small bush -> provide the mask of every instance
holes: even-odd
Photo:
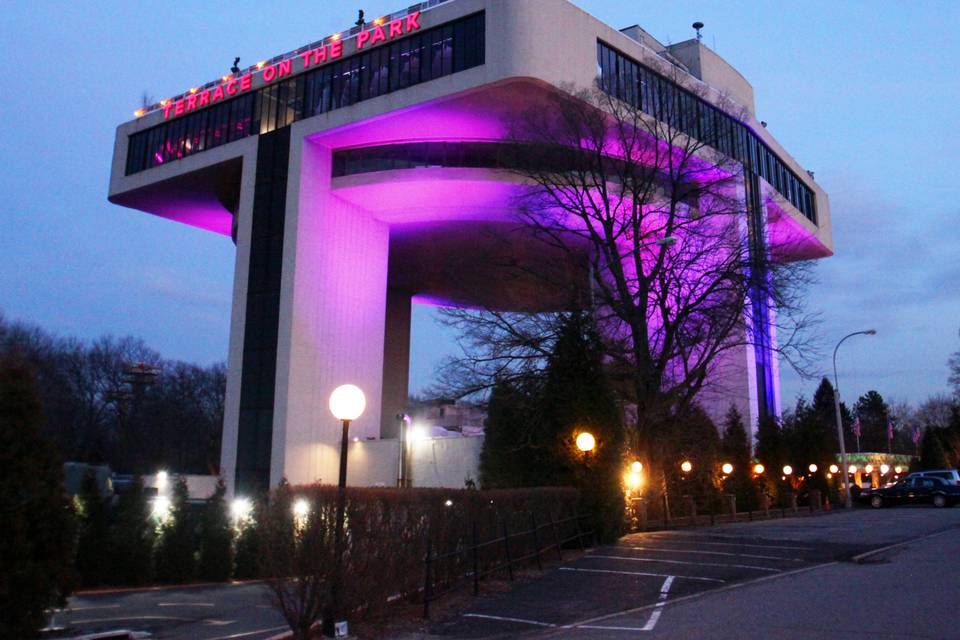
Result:
[[[228,516],[225,498],[226,488],[222,478],[218,481],[215,491],[207,501],[202,514],[200,526],[200,542],[198,566],[198,575],[201,579],[213,581],[224,581],[230,578],[233,567],[233,529]]]

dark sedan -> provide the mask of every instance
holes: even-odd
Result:
[[[936,507],[946,507],[960,502],[960,487],[935,477],[910,477],[888,486],[871,491],[869,495],[869,503],[875,508],[900,504],[932,504]]]

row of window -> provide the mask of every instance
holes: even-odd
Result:
[[[396,144],[335,151],[332,158],[332,177],[339,177],[381,171],[430,167],[509,168],[515,165],[516,151],[512,145],[493,142],[420,142],[418,143]]]
[[[754,132],[750,127],[670,80],[598,40],[597,48],[599,80],[603,90],[733,158],[742,163],[746,170],[759,174],[809,219],[816,224],[815,195]]]
[[[410,36],[270,85],[248,94],[212,106],[130,136],[126,169],[128,175],[252,135],[266,133],[300,120],[483,64],[485,59],[485,14],[481,12]]]

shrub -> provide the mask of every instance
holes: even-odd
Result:
[[[533,520],[542,525],[559,522],[573,515],[580,496],[572,489],[534,489],[487,491],[465,490],[347,488],[341,612],[361,611],[365,621],[383,619],[387,603],[397,595],[412,596],[424,586],[424,561],[429,540],[433,557],[463,550],[472,543],[474,529],[479,543],[502,536],[505,529],[512,532],[530,531]],[[335,566],[334,539],[337,487],[321,485],[293,487],[284,484],[273,492],[258,521],[261,568],[273,595],[273,601],[295,633],[304,636],[329,604]],[[450,584],[462,578],[472,565],[467,553],[455,553],[434,562],[430,573],[437,584]],[[483,547],[480,559],[481,573],[504,562],[502,546],[491,545]],[[533,535],[511,538],[511,556],[516,558],[533,554]],[[306,516],[295,520],[291,507],[297,500],[306,500],[310,510]],[[568,521],[556,536],[567,539],[576,535],[576,524]],[[540,548],[545,548],[554,539],[551,527],[541,529]]]
[[[221,581],[229,580],[233,567],[233,530],[227,512],[225,497],[226,488],[222,477],[218,482],[215,490],[206,503],[202,514],[200,526],[200,542],[198,568],[198,576],[204,580]]]
[[[109,579],[110,559],[110,507],[108,501],[102,494],[93,471],[88,471],[84,477],[78,497],[80,508],[80,529],[77,550],[76,567],[83,585],[88,586],[100,585]]]
[[[178,477],[174,484],[172,502],[170,511],[160,528],[155,557],[157,579],[163,582],[178,583],[186,582],[194,578],[195,562],[194,519],[189,508],[189,494],[186,482],[182,477]]]
[[[150,508],[144,490],[142,479],[138,476],[120,493],[115,524],[110,536],[111,574],[106,581],[117,584],[135,585],[147,583],[152,579],[152,557],[154,541],[154,529],[150,521]]]

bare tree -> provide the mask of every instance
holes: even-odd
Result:
[[[683,133],[701,114],[698,99],[680,100],[663,108],[660,120],[599,88],[550,92],[540,105],[509,118],[511,156],[505,163],[524,188],[517,202],[517,225],[551,252],[582,268],[583,282],[568,282],[569,308],[591,308],[605,341],[609,369],[631,413],[633,447],[653,460],[658,454],[652,448],[658,427],[684,413],[707,387],[721,380],[727,354],[736,349],[758,346],[779,353],[803,372],[809,344],[805,331],[813,318],[803,313],[801,293],[811,274],[806,264],[790,261],[790,246],[768,244],[761,213],[749,209],[751,183],[740,162],[717,149],[732,149],[738,129],[714,120],[698,139]],[[460,328],[465,356],[446,364],[446,380],[466,392],[475,392],[499,376],[522,375],[541,366],[556,330],[555,317],[480,310],[447,310],[446,322]],[[536,276],[536,266],[516,265]],[[539,275],[555,278],[556,268]],[[732,104],[726,104],[727,113],[737,114]],[[771,343],[774,330],[780,344]]]

